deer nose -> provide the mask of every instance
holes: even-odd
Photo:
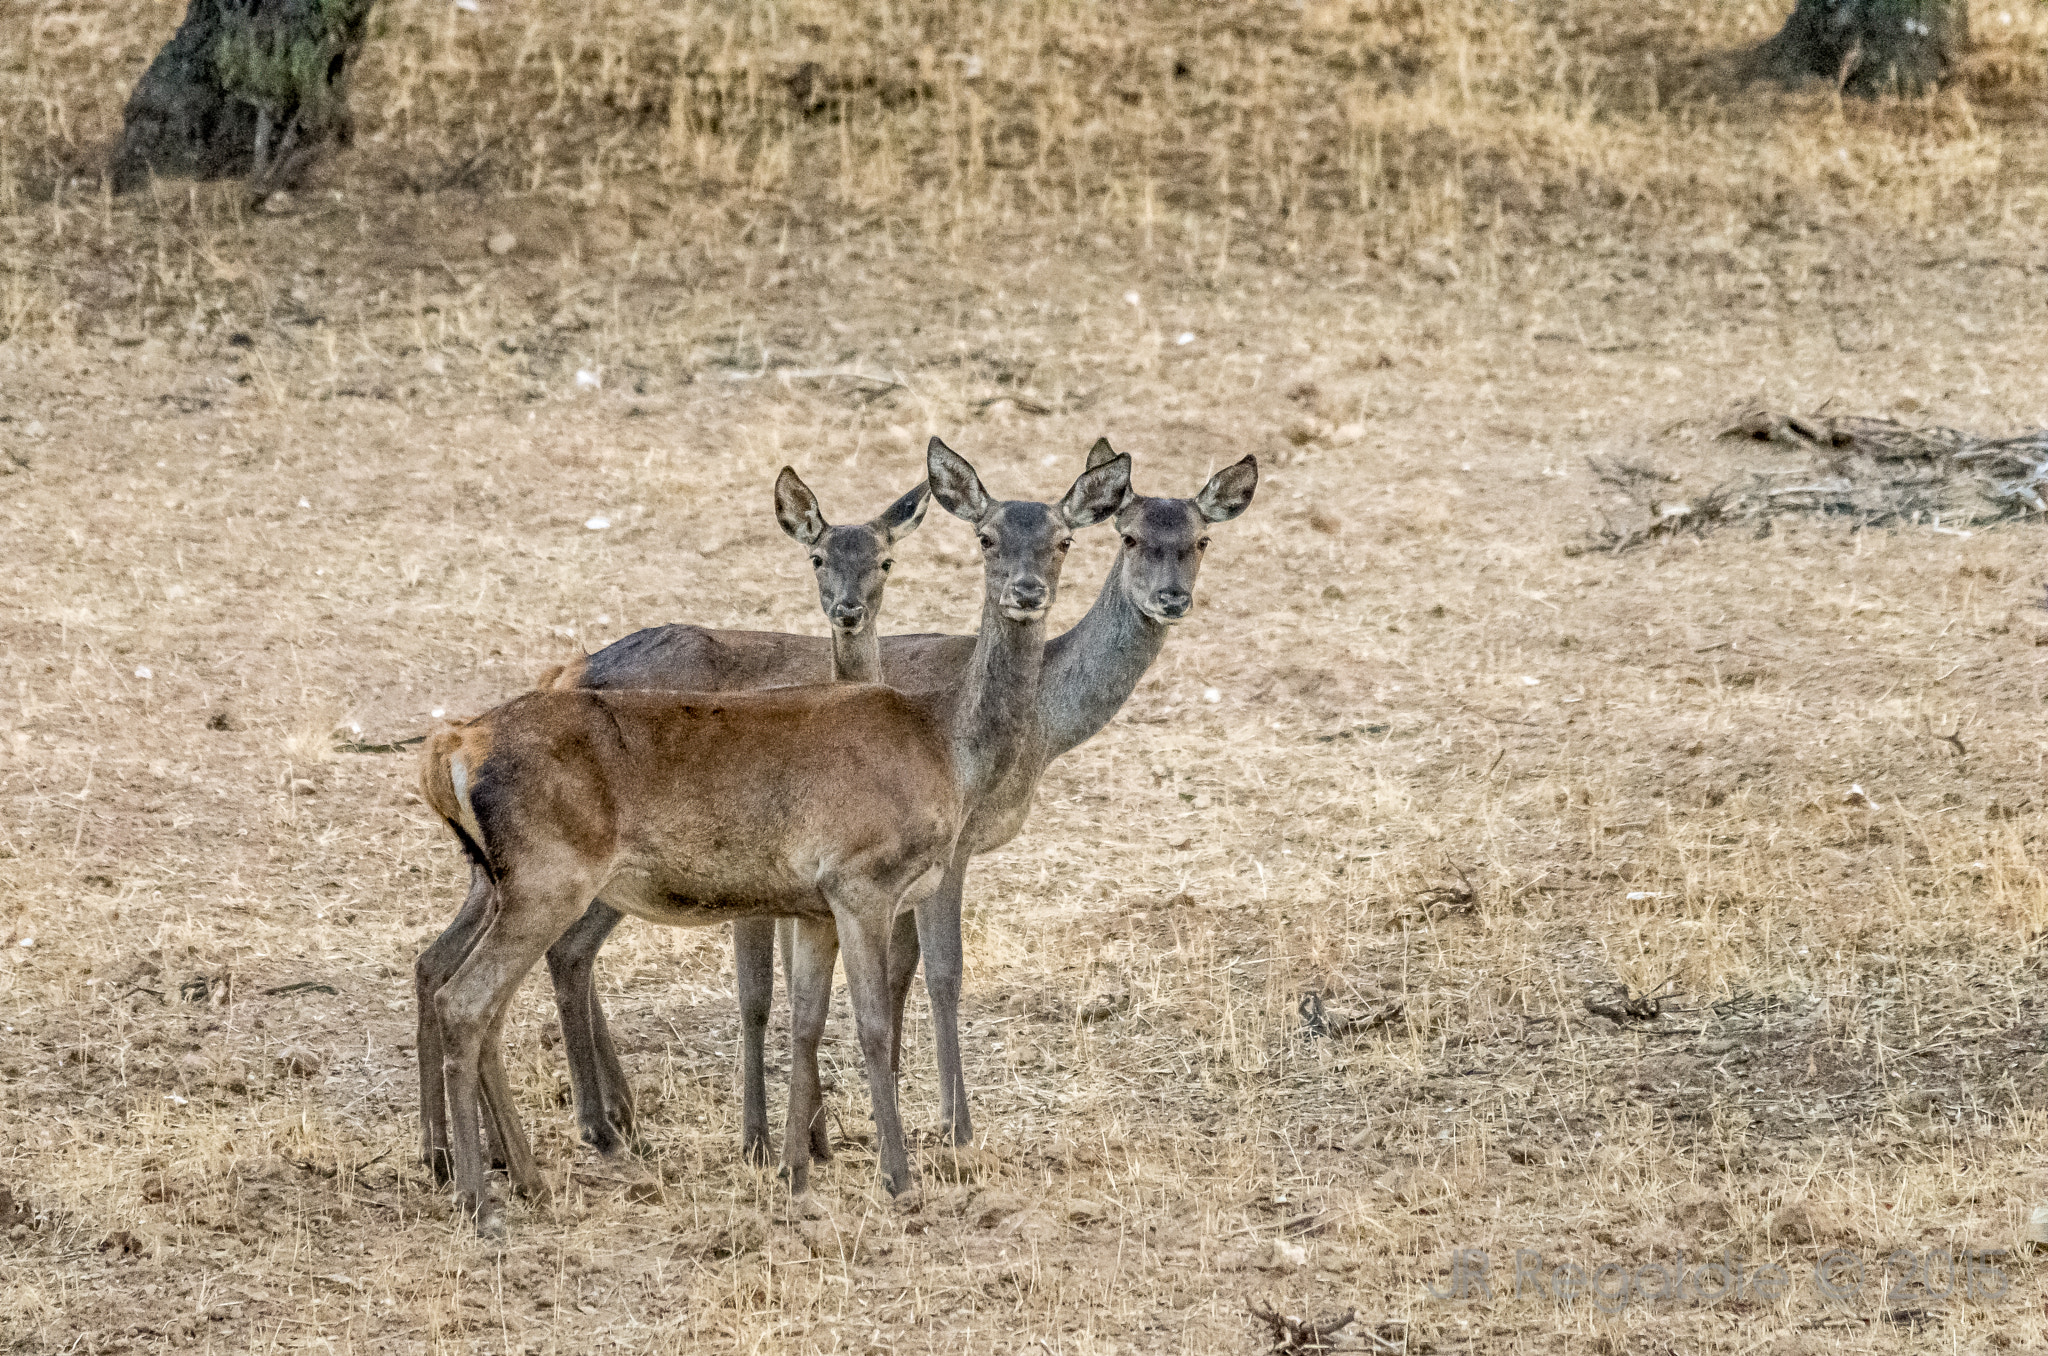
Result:
[[[1186,614],[1191,605],[1191,595],[1188,591],[1180,589],[1161,589],[1155,593],[1155,602],[1161,613],[1170,618],[1178,618]]]
[[[858,627],[865,618],[866,610],[865,605],[856,603],[850,604],[842,603],[833,605],[830,611],[830,618],[833,624],[844,629],[853,629]]]
[[[1044,583],[1037,581],[1019,581],[1010,587],[1008,601],[1010,606],[1020,611],[1035,611],[1046,607],[1049,591]]]

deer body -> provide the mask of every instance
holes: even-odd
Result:
[[[433,736],[427,796],[435,811],[461,826],[492,862],[543,843],[557,847],[598,883],[593,891],[622,912],[670,926],[704,926],[746,917],[829,916],[828,882],[862,870],[890,879],[936,852],[949,854],[963,814],[953,749],[930,708],[883,686],[849,685],[752,693],[560,692],[526,694],[471,724]],[[515,832],[540,834],[533,845],[507,837]],[[527,805],[490,804],[515,792]]]
[[[604,895],[653,921],[688,924],[749,917],[832,917],[845,960],[868,1077],[882,1178],[894,1194],[912,1186],[895,1099],[886,954],[893,917],[952,861],[967,807],[1008,772],[1035,713],[1048,613],[1072,530],[1111,516],[1129,488],[1125,457],[1086,471],[1058,506],[990,499],[969,465],[934,438],[927,459],[932,494],[952,513],[974,523],[984,552],[984,614],[966,679],[957,692],[914,696],[864,683],[738,694],[533,692],[429,741],[422,761],[421,794],[451,827],[490,882],[496,900],[481,933],[430,998],[443,1072],[446,1129],[459,1206],[476,1213],[480,1233],[502,1233],[504,1217],[486,1189],[479,1116],[486,1111],[516,1180],[532,1165],[494,1065],[504,1011],[525,972]],[[786,1154],[795,1190],[805,1189],[812,1092],[794,1079]]]

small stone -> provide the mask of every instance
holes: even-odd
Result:
[[[1269,1264],[1272,1269],[1284,1271],[1297,1270],[1307,1265],[1308,1254],[1305,1246],[1276,1238],[1271,1242],[1271,1260]]]
[[[487,247],[492,254],[501,257],[511,252],[517,245],[517,239],[511,232],[501,229],[490,236],[487,242]]]
[[[1100,994],[1081,1006],[1077,1015],[1083,1023],[1090,1023],[1105,1020],[1127,1007],[1129,1000],[1127,994]]]
[[[1308,517],[1308,523],[1313,530],[1319,533],[1333,535],[1341,533],[1344,525],[1342,518],[1319,505],[1311,508]]]
[[[280,189],[263,198],[261,209],[267,215],[288,215],[294,208],[294,203],[289,193]]]

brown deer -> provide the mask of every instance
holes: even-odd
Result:
[[[1022,830],[1040,777],[1051,761],[1095,735],[1120,709],[1191,606],[1210,525],[1237,517],[1250,505],[1257,483],[1257,461],[1249,456],[1215,473],[1190,500],[1127,494],[1116,516],[1123,544],[1097,599],[1083,620],[1048,644],[1034,732],[1025,738],[1025,754],[973,809],[969,829],[937,892],[899,920],[891,947],[892,1061],[900,1047],[901,1012],[922,951],[941,1077],[941,1118],[957,1144],[973,1138],[959,1053],[957,1015],[963,963],[958,924],[968,861],[1009,842]],[[637,632],[590,656],[574,680],[609,690],[693,685],[710,655],[743,654],[750,677],[763,684],[821,681],[829,656],[817,638],[776,633],[714,631],[680,624]],[[623,1150],[631,1125],[630,1096],[594,993],[593,959],[621,915],[600,900],[550,952],[577,1106],[608,1108],[608,1124],[581,1123],[584,1140],[608,1154]],[[772,967],[770,928],[736,924],[748,1108],[742,1145],[751,1157],[766,1154],[765,1120],[752,1119],[761,1073],[759,1035],[768,1020]],[[957,689],[967,673],[976,637],[923,634],[881,638],[884,677],[900,690],[922,693]],[[793,1005],[792,1078],[816,1083],[814,1026],[825,1019],[824,996],[805,993],[798,970],[830,980],[832,957],[808,952],[832,944],[829,929],[813,929],[790,955]],[[1088,454],[1091,469],[1117,456],[1104,438]],[[812,1126],[811,1153],[830,1157],[822,1126]],[[566,978],[578,986],[573,994],[561,991]]]
[[[831,632],[826,668],[815,681],[879,682],[878,626],[885,584],[893,567],[892,547],[920,525],[930,500],[922,483],[865,525],[834,526],[826,523],[816,497],[792,468],[784,467],[775,483],[774,504],[782,530],[807,550]],[[575,1087],[582,1136],[610,1158],[624,1150],[634,1117],[627,1082],[595,994],[590,965],[596,946],[585,952],[567,939],[548,952],[557,1003],[578,1005],[561,1013],[564,1032],[580,1046],[571,1056],[572,1069],[599,1062],[604,1074]],[[461,962],[490,914],[492,899],[488,874],[474,866],[470,893],[457,917],[416,962],[424,1160],[444,1182],[450,1170],[438,1028],[431,1020],[433,994]],[[752,963],[740,971],[742,1006],[755,1001],[764,1015],[762,1023],[748,1028],[746,1121],[765,1158],[766,1120],[762,1040],[772,981],[772,919],[743,919],[733,925],[747,940],[742,952]],[[706,632],[693,664],[675,669],[674,688],[701,691],[744,685],[729,657],[744,650]],[[523,1136],[508,1145],[497,1124],[490,1124],[493,1157],[508,1166],[523,1193],[536,1194],[543,1188],[531,1161],[519,1161]],[[588,656],[543,673],[540,686],[574,688]],[[485,1102],[495,1106],[503,1080],[495,1040],[485,1056]],[[797,956],[793,920],[782,920],[790,929],[784,955]],[[614,925],[619,914],[604,909]]]
[[[887,948],[895,918],[942,879],[974,804],[1011,773],[1035,724],[1048,614],[1073,531],[1114,515],[1128,491],[1129,461],[1121,456],[1083,473],[1057,505],[992,499],[967,461],[933,438],[926,460],[931,494],[945,509],[974,524],[984,563],[984,613],[964,682],[957,690],[917,695],[866,683],[724,693],[549,691],[531,693],[430,739],[422,760],[421,792],[489,878],[494,901],[480,935],[430,999],[444,1070],[445,1115],[458,1207],[475,1213],[479,1233],[502,1236],[504,1213],[487,1188],[481,1124],[486,1098],[516,1183],[532,1160],[503,1085],[487,1093],[505,1008],[527,970],[599,899],[646,920],[687,927],[756,916],[832,920],[842,950],[867,1074],[883,1182],[898,1197],[914,1188],[895,1098]],[[808,1130],[818,1113],[802,1080],[793,1080],[786,1155],[795,1194],[807,1190]]]

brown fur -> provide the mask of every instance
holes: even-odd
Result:
[[[589,655],[580,655],[562,664],[553,665],[541,671],[536,677],[534,685],[536,690],[572,690],[583,686],[582,677],[588,662]]]
[[[422,791],[437,813],[458,826],[464,820],[448,761],[460,751],[468,768],[483,852],[496,875],[536,852],[565,851],[598,876],[600,893],[625,911],[663,923],[695,925],[748,916],[830,913],[818,880],[856,861],[890,864],[949,851],[961,814],[944,727],[908,697],[880,686],[843,685],[723,694],[567,691],[527,693],[463,727],[434,735],[423,760]]]

